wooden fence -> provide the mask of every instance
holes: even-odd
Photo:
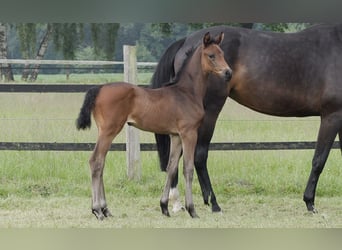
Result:
[[[124,62],[109,62],[105,61],[101,62],[85,61],[59,61],[43,60],[39,61],[35,60],[7,60],[1,59],[0,63],[16,63],[49,64],[60,64],[105,65],[124,64],[124,80],[130,82],[137,83],[137,66],[152,66],[156,63],[136,63],[136,52],[134,46],[124,46]],[[140,179],[140,151],[155,151],[157,146],[153,143],[139,143],[139,137],[137,129],[127,126],[127,139],[126,143],[118,143],[112,144],[110,150],[115,151],[127,151],[127,174],[130,179]],[[310,141],[304,142],[250,142],[228,143],[211,143],[209,150],[303,150],[315,148],[316,142]],[[66,143],[26,142],[0,142],[0,150],[33,151],[92,151],[95,145],[94,143]],[[50,84],[46,85],[40,84],[0,84],[0,92],[15,93],[21,92],[26,93],[79,93],[84,92],[96,85],[72,84],[68,85]],[[339,148],[339,143],[335,141],[333,147],[335,149]]]

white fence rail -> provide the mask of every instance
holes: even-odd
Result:
[[[22,59],[0,59],[0,64],[25,64],[46,65],[124,65],[124,61],[102,61],[82,60],[38,60],[30,59],[26,60]],[[137,67],[155,67],[157,64],[157,62],[138,62],[136,63]]]

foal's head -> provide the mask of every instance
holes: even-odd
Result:
[[[207,73],[213,73],[221,77],[226,81],[230,80],[232,76],[232,70],[228,65],[224,58],[224,53],[219,46],[224,38],[224,33],[222,32],[215,38],[211,37],[209,31],[203,36],[201,62],[203,71]]]

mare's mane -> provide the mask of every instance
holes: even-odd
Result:
[[[186,66],[190,60],[190,59],[194,53],[195,49],[196,48],[192,47],[185,53],[186,57],[184,61],[183,61],[179,71],[176,74],[168,83],[163,86],[168,86],[173,85],[177,83],[178,83],[179,79],[183,72],[186,67]]]
[[[185,53],[186,57],[183,62],[180,68],[180,69],[172,79],[166,84],[163,86],[168,86],[176,84],[179,80],[179,79],[183,72],[190,59],[194,53],[197,48],[198,47],[192,47]],[[206,46],[208,46],[212,44],[217,43],[215,39],[211,37],[211,39],[210,40],[206,42]]]

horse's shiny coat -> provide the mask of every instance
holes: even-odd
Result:
[[[103,180],[103,171],[106,155],[114,138],[122,129],[125,123],[147,131],[170,135],[171,145],[170,159],[168,165],[168,175],[163,194],[160,201],[162,213],[169,216],[168,203],[171,183],[178,168],[178,164],[181,153],[183,150],[184,168],[184,175],[186,184],[185,207],[192,217],[197,217],[194,207],[192,195],[192,182],[194,167],[194,153],[197,140],[197,130],[204,116],[203,99],[206,92],[209,75],[213,74],[222,80],[222,85],[227,85],[227,81],[231,78],[231,70],[224,59],[223,53],[219,46],[223,38],[223,33],[219,34],[214,40],[208,32],[202,36],[202,44],[195,49],[177,77],[177,83],[158,89],[142,88],[129,83],[121,82],[108,84],[89,90],[86,95],[77,123],[77,129],[84,129],[90,126],[90,117],[92,111],[98,130],[98,137],[96,145],[89,161],[92,180],[92,212],[99,220],[112,215],[107,208]]]
[[[218,78],[214,77],[209,78],[207,93],[204,99],[205,116],[199,129],[195,157],[195,165],[202,191],[204,201],[207,205],[210,197],[213,211],[220,211],[211,184],[206,165],[209,145],[218,115],[222,108],[228,96],[245,106],[262,113],[278,116],[294,116],[298,117],[309,116],[321,116],[321,122],[310,175],[304,194],[304,200],[309,211],[315,211],[314,202],[317,183],[326,161],[335,137],[339,134],[340,144],[342,140],[342,24],[337,25],[318,25],[296,33],[276,33],[221,26],[201,30],[171,45],[161,59],[152,80],[152,87],[159,87],[161,82],[175,74],[186,57],[185,51],[191,47],[196,47],[199,43],[202,34],[209,31],[214,34],[223,30],[225,35],[225,39],[221,46],[227,61],[233,70],[234,74],[227,88],[222,87]],[[161,135],[156,135],[158,150],[161,162],[161,168],[165,169],[165,164],[168,154],[168,139]]]

